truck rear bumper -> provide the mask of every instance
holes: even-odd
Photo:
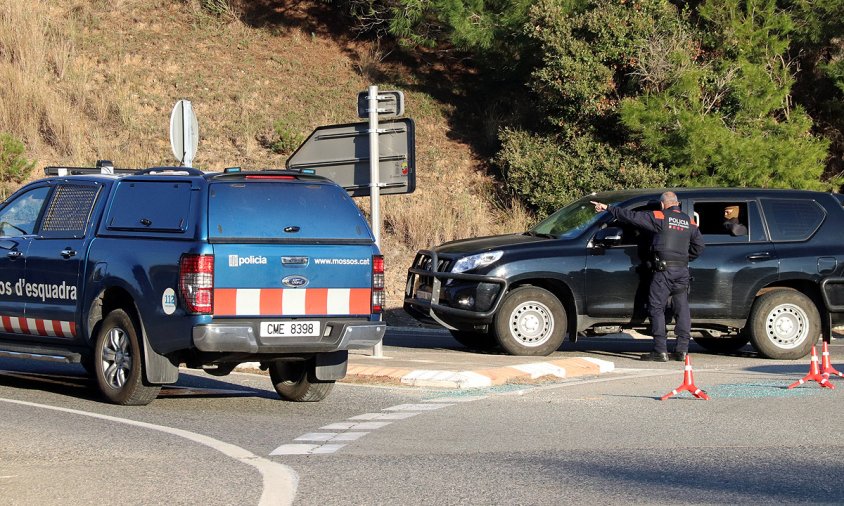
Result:
[[[215,323],[193,327],[192,335],[195,347],[204,352],[237,352],[255,354],[263,354],[326,352],[355,349],[365,349],[373,347],[384,337],[387,326],[385,322],[375,321],[345,321],[327,320],[322,322],[323,335],[314,337],[263,338],[258,334],[259,322],[239,320],[235,323]]]

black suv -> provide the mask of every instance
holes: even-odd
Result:
[[[460,343],[473,348],[501,347],[516,355],[547,355],[559,348],[567,333],[573,342],[579,333],[606,334],[625,328],[646,328],[651,236],[635,227],[614,221],[608,212],[594,213],[593,200],[636,210],[659,209],[660,188],[591,194],[567,205],[525,233],[460,240],[418,252],[408,272],[404,309],[420,321],[444,325]],[[842,321],[842,314],[829,312],[830,300],[841,300],[844,284],[826,282],[844,277],[844,211],[840,195],[812,191],[757,189],[685,189],[674,189],[684,210],[695,217],[707,246],[704,254],[690,265],[693,278],[689,300],[694,340],[709,351],[732,352],[751,342],[763,357],[794,360],[806,355],[824,330]],[[725,208],[738,207],[738,220],[747,228],[742,235],[733,235],[725,225]]]

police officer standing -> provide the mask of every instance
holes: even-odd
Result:
[[[696,258],[703,252],[705,245],[696,223],[680,209],[676,193],[667,191],[660,197],[661,211],[633,211],[592,201],[596,212],[608,211],[614,218],[654,233],[652,246],[654,274],[650,286],[648,307],[654,343],[653,351],[641,356],[641,360],[664,362],[668,360],[665,318],[665,309],[669,298],[671,298],[676,319],[675,331],[677,338],[675,351],[670,355],[673,360],[681,361],[685,360],[689,345],[691,324],[688,297],[690,278],[688,263]]]

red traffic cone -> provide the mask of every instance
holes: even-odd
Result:
[[[689,354],[687,354],[685,359],[684,376],[683,383],[676,389],[661,397],[661,400],[665,400],[683,391],[691,392],[694,397],[706,400],[709,400],[709,396],[702,390],[697,387],[694,383],[692,368]]]
[[[813,346],[811,353],[810,371],[808,375],[789,386],[788,390],[803,384],[809,381],[816,381],[823,387],[833,389],[835,388],[828,379],[821,374],[818,363],[818,359],[815,346]]]
[[[844,373],[839,372],[831,365],[830,361],[830,357],[828,349],[828,344],[825,340],[823,343],[822,354],[821,374],[828,379],[831,375],[842,377],[844,377]]]

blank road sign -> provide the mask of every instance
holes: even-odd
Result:
[[[318,127],[285,163],[288,169],[313,169],[316,174],[328,177],[343,187],[353,196],[366,196],[370,194],[370,166],[369,123],[363,122]],[[412,193],[415,189],[415,125],[412,119],[404,118],[379,122],[379,166],[380,194],[393,194]]]

